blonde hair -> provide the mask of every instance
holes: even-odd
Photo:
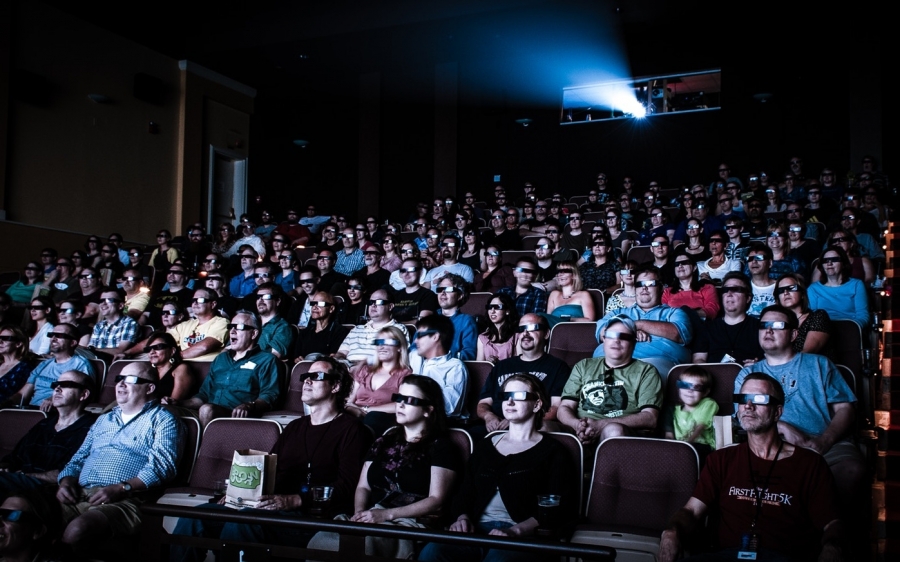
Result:
[[[403,332],[398,328],[394,326],[386,326],[379,330],[376,335],[387,334],[389,338],[398,340],[400,343],[400,355],[398,361],[398,365],[400,369],[410,369],[408,350],[408,344],[407,339]],[[376,356],[374,367],[380,370],[381,363]]]

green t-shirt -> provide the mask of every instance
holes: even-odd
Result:
[[[640,412],[644,408],[661,408],[663,394],[661,380],[656,368],[649,364],[635,359],[627,365],[614,368],[608,367],[604,358],[592,358],[583,360],[576,364],[563,390],[562,399],[576,400],[578,417],[596,419],[615,418]]]
[[[702,399],[692,411],[685,411],[681,405],[674,407],[673,427],[676,440],[684,441],[693,431],[696,424],[702,424],[706,426],[704,430],[697,439],[696,443],[708,445],[715,450],[715,434],[713,424],[713,418],[718,410],[718,403],[707,397]]]

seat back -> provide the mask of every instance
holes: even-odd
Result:
[[[191,361],[189,360],[184,362],[193,370],[197,377],[197,387],[199,388],[207,377],[209,373],[212,362],[210,361]]]
[[[469,296],[467,300],[460,308],[460,312],[474,316],[485,316],[486,312],[485,308],[490,302],[493,297],[493,294],[489,292],[472,292]]]
[[[183,486],[188,484],[198,454],[200,441],[201,431],[200,422],[196,417],[190,416],[180,416],[181,421],[185,429],[182,455],[177,468],[176,478],[172,484],[174,486]]]
[[[300,361],[294,365],[291,373],[284,404],[282,409],[303,415],[305,411],[302,399],[302,382],[300,378],[303,374],[307,373],[314,361]]]
[[[588,501],[585,515],[591,524],[630,526],[658,533],[667,528],[671,516],[682,508],[691,496],[699,476],[699,460],[695,449],[686,442],[638,437],[612,437],[600,444],[596,450]]]
[[[596,318],[601,318],[604,316],[605,304],[605,296],[602,290],[591,288],[587,289],[587,290],[593,302]]]
[[[627,260],[632,260],[641,265],[651,263],[653,259],[653,256],[651,250],[651,246],[634,246],[630,248],[626,257]]]
[[[502,264],[509,265],[514,268],[518,260],[523,257],[531,257],[533,260],[535,255],[533,248],[530,250],[524,250],[504,251],[502,254]]]
[[[475,417],[480,394],[493,368],[493,364],[487,361],[464,361],[468,374],[468,384],[466,402],[466,406],[471,419]]]
[[[0,444],[0,460],[13,451],[18,443],[26,433],[42,420],[46,418],[46,414],[38,410],[4,409],[0,411]]]
[[[464,463],[464,466],[467,466],[474,447],[470,434],[463,429],[459,428],[450,428],[449,430],[448,437],[453,444],[457,449]]]
[[[709,372],[713,380],[713,389],[709,396],[719,405],[719,415],[730,415],[734,413],[733,397],[735,380],[742,367],[739,363],[705,363],[701,364],[678,364],[669,371],[666,381],[666,390],[665,399],[668,404],[678,404],[678,397],[677,380],[681,373],[689,367],[698,366]]]
[[[107,374],[107,367],[106,363],[98,359],[87,359],[93,370],[96,376],[95,380],[97,384],[95,391],[99,391],[104,386]]]
[[[569,433],[557,432],[542,432],[547,436],[560,443],[571,457],[575,470],[572,477],[577,484],[579,510],[583,505],[584,497],[583,493],[584,483],[583,471],[584,461],[584,452],[582,444],[577,437]]]
[[[832,319],[831,324],[829,342],[830,355],[834,363],[844,365],[852,371],[857,380],[863,375],[864,365],[864,357],[862,333],[860,327],[851,320],[836,320]],[[858,390],[853,387],[854,393]],[[857,398],[861,397],[857,393]]]
[[[190,478],[190,487],[212,489],[215,481],[228,478],[235,450],[244,449],[254,449],[270,452],[281,433],[281,425],[274,420],[239,418],[218,418],[209,423],[203,433],[197,457]]]
[[[548,353],[562,360],[571,367],[583,359],[591,358],[598,345],[595,335],[596,324],[591,322],[564,322],[556,325],[551,329]]]

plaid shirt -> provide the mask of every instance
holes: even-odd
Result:
[[[514,287],[504,287],[497,291],[497,294],[505,294],[514,300],[517,311],[520,317],[529,313],[543,313],[547,311],[548,299],[547,293],[541,289],[531,286],[525,294],[517,295]]]
[[[335,271],[345,276],[349,276],[365,266],[363,251],[356,247],[353,252],[348,255],[343,249],[336,252],[337,258],[334,268]]]
[[[108,349],[118,347],[122,341],[136,342],[138,338],[138,324],[129,316],[123,315],[117,320],[111,323],[105,319],[98,322],[95,326],[90,341],[89,346],[99,349]]]
[[[123,423],[119,406],[99,418],[93,426],[81,446],[59,475],[58,479],[77,475],[79,484],[85,488],[102,487],[137,477],[148,487],[165,483],[174,477],[183,446],[183,425],[155,400],[144,405],[143,409],[127,423]]]

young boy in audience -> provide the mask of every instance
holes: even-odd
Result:
[[[699,366],[691,366],[681,373],[677,382],[680,405],[676,405],[672,410],[672,419],[666,425],[665,438],[689,442],[700,447],[701,452],[707,453],[715,449],[715,437],[713,425],[713,418],[718,410],[718,404],[709,397],[713,381],[709,373]]]

